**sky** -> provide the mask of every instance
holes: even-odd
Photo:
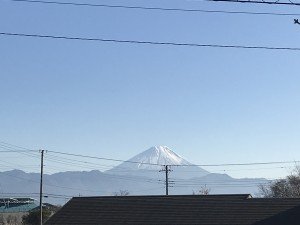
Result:
[[[0,36],[0,140],[32,149],[43,149],[121,159],[125,160],[155,145],[166,145],[192,163],[203,164],[284,161],[300,160],[300,130],[299,51],[283,51],[184,47],[174,46],[133,45],[128,44],[42,39]],[[159,41],[208,44],[249,45],[283,47],[299,47],[300,26],[293,24],[293,16],[270,16],[150,11],[33,4],[0,0],[0,32],[8,32],[151,41]],[[161,7],[174,7],[218,10],[262,11],[296,13],[297,7],[273,6],[177,0],[148,1],[140,0],[117,1],[111,0],[100,3]],[[238,170],[230,175],[237,177],[281,177],[289,173],[289,169],[271,169],[265,170]],[[76,2],[99,3],[99,1],[81,1]],[[20,164],[29,164],[19,157]]]

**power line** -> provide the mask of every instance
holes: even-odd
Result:
[[[152,7],[139,6],[127,5],[122,5],[100,4],[85,3],[67,2],[50,1],[36,0],[11,0],[9,1],[15,2],[45,4],[55,5],[74,6],[95,7],[109,8],[116,9],[142,10],[159,11],[180,12],[202,13],[211,13],[232,14],[237,14],[256,15],[260,15],[281,16],[300,16],[300,14],[296,13],[285,13],[263,12],[243,11],[239,11],[217,10],[207,10],[201,9],[179,8],[174,8]]]
[[[47,159],[48,160],[54,162],[71,166],[73,165],[75,166],[79,166],[87,168],[87,167],[95,169],[99,169],[99,167],[101,167],[105,169],[110,169],[114,167],[116,165],[108,165],[104,164],[94,163],[90,161],[86,161],[78,160],[67,158],[60,156],[59,157],[53,154],[54,155],[52,155],[48,153],[46,157]],[[116,167],[122,172],[132,172],[132,170],[129,170],[128,167],[123,167],[119,165]],[[143,172],[155,172],[155,170],[152,170],[144,169]],[[95,166],[90,166],[93,165]],[[50,156],[50,160],[49,158]],[[77,163],[74,163],[75,162]],[[81,164],[78,164],[79,163]]]
[[[49,155],[49,154],[46,156],[48,161],[56,162],[62,164],[84,168],[97,169],[99,169],[99,167],[106,167],[106,165],[102,164],[94,163],[87,161],[78,160],[65,158],[63,157],[51,156],[51,159],[48,159]],[[222,172],[241,171],[245,171],[250,170],[255,171],[260,170],[281,169],[291,169],[291,167],[283,166],[278,166],[276,167],[266,167],[254,168],[238,169],[234,169],[212,170],[214,171],[209,170],[209,172]],[[122,167],[118,166],[119,171],[118,172],[118,173],[127,172],[132,172],[132,170],[128,170],[128,168],[126,167]],[[198,170],[183,170],[185,171],[180,171],[180,173],[185,172],[183,173],[190,172],[198,172]],[[155,170],[148,170],[146,169],[142,171],[144,172],[153,172],[151,173],[158,172]],[[297,161],[286,161],[283,163],[297,163]],[[182,166],[184,167],[188,165],[185,165],[170,165],[172,166],[176,166],[177,167]],[[189,165],[190,166],[192,167],[197,166],[204,166],[202,165]],[[205,165],[207,166],[211,166],[213,167],[215,165]],[[272,163],[270,164],[274,163],[276,162],[270,162]],[[78,162],[78,163],[74,163],[74,162]],[[81,164],[77,164],[79,163],[83,163]],[[90,166],[93,165],[95,166]],[[111,164],[110,167],[112,166]]]
[[[211,167],[230,166],[245,166],[262,165],[281,164],[288,164],[295,163],[299,163],[300,161],[275,161],[271,162],[259,162],[241,163],[233,163],[215,164],[192,164],[180,165],[172,164],[167,166],[184,167],[193,167],[197,166],[202,167]],[[53,151],[47,151],[53,153],[67,155],[82,157],[92,158],[97,159],[113,160],[115,161],[117,159],[111,159],[99,157],[89,156],[77,154],[68,153]],[[122,160],[119,160],[117,161],[134,163],[145,164],[150,164],[148,163],[143,163],[139,162]],[[155,165],[165,166],[166,165],[154,164]],[[153,165],[151,162],[150,165]]]
[[[24,192],[20,193],[16,192],[7,192],[3,193],[0,193],[0,199],[2,198],[9,197],[7,196],[17,198],[23,196],[21,197],[26,196],[39,196],[39,193],[28,193]],[[66,195],[56,194],[48,193],[44,193],[43,196],[47,198],[60,198],[67,199],[65,198],[70,199],[74,197],[75,196]]]
[[[124,180],[137,182],[146,183],[144,182],[149,183],[159,184],[160,182],[158,180],[145,177],[131,176],[119,175],[113,174],[101,173],[101,176],[111,178],[111,179]]]
[[[242,3],[257,4],[261,4],[274,5],[278,5],[295,6],[300,6],[300,3],[295,3],[291,1],[287,2],[273,1],[268,1],[260,0],[262,1],[252,0],[208,0],[206,1],[213,2],[221,2],[238,3]]]
[[[21,153],[28,152],[28,150],[0,150],[0,153]],[[31,150],[35,152],[37,151],[35,150]]]
[[[125,176],[123,175],[121,176],[113,174],[101,173],[101,176],[108,177],[114,179],[131,181],[136,182],[140,182],[144,183],[145,182],[150,183],[157,184],[161,183],[157,180],[148,178],[145,177],[145,178],[134,176]],[[4,174],[2,175],[9,176],[25,180],[36,183],[40,183],[36,181],[24,178],[22,178],[6,174]],[[47,159],[47,161],[52,161],[64,164],[70,164],[70,162],[66,162],[59,160]],[[62,186],[53,185],[47,184],[44,185],[51,186],[67,189],[75,189]],[[77,167],[81,167],[80,166],[80,165],[74,163],[70,165],[72,165]],[[5,166],[12,169],[14,169],[16,168],[9,166]],[[82,168],[86,168],[89,166],[83,167],[81,166]],[[77,160],[75,160],[79,162],[81,161]],[[96,169],[94,168],[92,167],[92,169]],[[13,164],[11,163],[10,163],[8,164]],[[16,166],[21,166],[19,165],[18,165]],[[8,163],[7,161],[6,163]],[[86,163],[88,163],[87,161]],[[13,165],[15,165],[14,163]],[[89,168],[91,168],[90,166]],[[80,190],[82,190],[81,188]],[[86,191],[85,189],[84,191]]]
[[[262,165],[281,164],[285,164],[300,163],[300,161],[296,160],[292,160],[294,161],[284,161],[258,162],[238,163],[231,163],[211,164],[184,164],[182,165],[170,164],[167,166],[183,167],[198,167],[196,166],[203,167],[208,167],[237,166],[247,166]],[[136,164],[141,164],[159,166],[166,166],[166,165],[159,164],[155,163],[137,162],[138,161],[125,160],[109,158],[95,156],[91,156],[87,155],[70,153],[57,151],[47,150],[48,153],[52,153],[60,155],[64,155],[77,157],[93,159],[102,160],[114,161],[119,162],[124,162]],[[32,150],[35,151],[37,150]]]
[[[7,152],[17,152],[23,155],[24,155],[35,158],[39,158],[39,156],[34,154],[34,152],[37,153],[40,151],[36,150],[29,149],[14,145],[1,141],[0,142],[0,148],[7,150],[9,151]],[[0,152],[4,152],[6,151],[2,151]]]
[[[20,167],[31,167],[29,168],[39,167],[39,165],[22,165],[14,163],[9,162],[2,160],[0,160],[0,162],[15,166]]]
[[[148,183],[158,184],[162,183],[157,180],[149,178],[145,178],[134,176],[127,176],[121,175],[123,176],[112,174],[101,173],[101,176],[108,177],[114,179],[131,181],[135,182]],[[40,183],[38,181],[20,177],[4,173],[0,173],[0,175],[8,176],[27,181],[35,183]],[[51,186],[66,189],[70,189],[79,190],[88,191],[90,190],[77,189],[71,188],[64,186],[59,186],[45,183],[44,185],[49,186]],[[8,168],[15,169],[14,167],[7,166]]]
[[[183,184],[212,184],[210,185],[218,184],[223,185],[230,184],[258,184],[271,182],[268,180],[263,180],[259,181],[255,180],[248,180],[250,181],[244,180],[239,180],[221,181],[216,181],[194,180],[180,180],[174,179],[173,181],[174,183]]]
[[[140,162],[127,160],[114,159],[110,158],[98,157],[94,156],[90,156],[78,154],[69,153],[54,151],[48,150],[48,152],[53,153],[64,155],[66,155],[80,157],[94,159],[105,160],[110,161],[121,162],[137,164],[146,165],[163,166],[161,164],[153,163]]]
[[[283,169],[291,169],[295,167],[289,166],[278,166],[276,167],[265,167],[253,168],[237,169],[225,169],[213,170],[209,170],[210,173],[215,173],[226,172],[230,172],[247,171],[251,171],[266,170]],[[180,171],[180,173],[196,173],[200,171],[198,170],[182,170],[184,171]]]
[[[51,161],[64,164],[67,165],[80,167],[85,168],[98,169],[98,167],[106,167],[106,166],[106,165],[102,164],[94,163],[87,161],[78,160],[61,157],[58,157],[53,155],[52,157],[51,155]],[[227,172],[234,171],[259,170],[279,169],[291,169],[291,167],[282,166],[278,166],[276,167],[251,168],[241,169],[233,169],[235,170],[229,169],[217,170],[211,171],[210,169],[210,172]],[[122,167],[118,166],[119,171],[117,172],[132,172],[132,170],[128,170],[128,168],[126,167]],[[183,170],[185,171],[180,171],[180,173],[185,172],[183,173],[190,172],[199,172],[196,170]],[[148,170],[146,169],[142,171],[145,172],[156,172],[156,170]],[[299,161],[284,161],[284,163],[296,163]],[[192,166],[204,166],[202,165],[189,165]],[[85,165],[79,165],[78,163],[83,163]],[[181,166],[179,165],[170,165],[173,166]],[[110,169],[112,165],[108,166],[107,167],[109,167]],[[47,159],[49,156],[49,154],[47,154]],[[213,164],[211,165],[206,165],[209,166],[213,166]],[[186,165],[180,165],[183,166],[188,166]],[[90,165],[94,165],[95,166],[90,166]],[[77,163],[73,163],[75,162],[79,162]],[[276,162],[272,162],[270,163],[274,163]],[[70,161],[72,162],[67,162]]]
[[[272,50],[277,50],[296,51],[300,51],[300,47],[281,47],[261,46],[257,46],[237,45],[233,45],[211,44],[206,44],[190,43],[168,42],[145,41],[133,40],[110,39],[98,38],[79,37],[46,35],[38,34],[13,33],[9,32],[0,32],[0,35],[7,36],[29,37],[34,38],[56,39],[65,40],[87,41],[96,42],[122,43],[131,44],[155,45],[160,46],[158,45],[169,46],[194,47],[200,47],[221,48],[244,49],[249,49]],[[118,160],[113,160],[116,161]]]
[[[82,191],[92,192],[99,193],[100,191],[84,189],[79,188],[75,188],[63,186],[56,185],[44,183],[46,184],[43,185],[47,186],[56,187],[58,188],[71,190]],[[11,177],[27,181],[34,183],[40,184],[40,182],[38,181],[25,178],[17,176],[10,175],[5,173],[0,173],[0,177],[2,175]]]
[[[102,157],[90,156],[85,155],[77,154],[62,152],[47,150],[47,152],[52,153],[64,155],[79,157],[94,159],[103,160],[118,162],[132,163],[137,164],[145,165],[162,166],[161,164],[152,163],[140,162],[133,161],[127,160],[115,159]],[[11,146],[14,146],[25,149],[24,151],[32,151],[37,152],[40,150],[32,150],[18,146],[14,145]],[[11,151],[22,152],[21,150],[20,150],[13,150]],[[3,151],[6,152],[11,152],[10,150],[8,151]],[[2,140],[0,143],[4,143],[6,142],[2,142]],[[7,143],[5,144],[12,145]],[[1,32],[0,34],[1,36]]]
[[[19,149],[3,144],[0,141],[0,148],[5,150],[0,150],[0,152],[10,152],[25,153],[29,153],[33,152],[38,153],[38,150],[23,149]]]
[[[5,144],[3,145],[13,146],[13,147],[25,150],[34,151],[39,151],[37,150],[29,149],[27,148],[12,144],[2,141],[0,141],[0,143]]]
[[[226,186],[222,186],[224,185],[218,186],[215,185],[210,187],[215,188],[219,188],[224,187],[228,188],[241,187],[245,188],[247,187],[251,188],[249,187],[257,187],[257,185],[247,185],[239,186],[241,185],[237,186],[236,185]],[[189,186],[183,185],[175,185],[172,187],[181,188],[194,187],[198,187],[203,185],[188,185]],[[202,184],[204,185],[206,184]]]
[[[241,163],[233,163],[215,164],[201,164],[177,165],[173,165],[171,166],[184,167],[192,167],[196,166],[203,167],[213,167],[230,166],[245,166],[262,165],[280,164],[287,164],[296,163],[300,163],[300,161],[275,161],[271,162],[259,162]]]

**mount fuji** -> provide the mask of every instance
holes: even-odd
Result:
[[[171,172],[169,174],[170,185],[169,194],[191,194],[196,191],[205,186],[211,190],[211,194],[233,194],[245,193],[256,194],[258,191],[258,184],[263,184],[269,181],[262,178],[251,178],[235,179],[226,174],[215,173],[211,173],[189,162],[165,146],[154,146],[109,170],[105,171],[94,170],[90,171],[70,171],[44,175],[44,192],[48,194],[47,202],[63,204],[66,200],[58,198],[57,196],[88,196],[111,195],[121,190],[127,190],[132,195],[151,195],[164,194],[164,188],[165,174],[159,171],[163,169],[162,165],[170,165]],[[4,196],[7,193],[22,193],[22,197],[36,197],[32,193],[38,193],[39,187],[39,173],[27,173],[17,170],[0,172],[0,195]],[[57,198],[50,198],[54,193]],[[11,195],[5,197],[12,197]]]
[[[174,152],[166,146],[155,146],[139,154],[128,160],[128,161],[135,162],[139,162],[138,164],[134,163],[132,163],[129,167],[128,163],[127,161],[119,166],[124,166],[132,168],[133,169],[153,169],[153,166],[149,164],[158,165],[156,164],[163,165],[193,165]]]
[[[143,152],[135,156],[123,163],[117,166],[110,170],[106,171],[107,173],[116,174],[120,174],[144,176],[151,176],[155,173],[162,169],[162,165],[170,165],[173,171],[177,178],[183,178],[202,177],[209,174],[209,172],[201,168],[194,165],[183,158],[174,152],[166,146],[154,146]]]

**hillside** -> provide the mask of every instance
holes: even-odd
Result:
[[[107,195],[112,195],[120,190],[128,190],[131,195],[144,195],[165,194],[164,178],[165,174],[160,172],[161,166],[156,164],[166,164],[171,165],[170,182],[169,194],[191,194],[195,191],[204,186],[208,187],[212,193],[247,193],[256,194],[258,184],[267,182],[267,179],[235,179],[225,174],[211,173],[192,164],[175,153],[168,148],[163,146],[157,146],[149,149],[110,170],[102,172],[97,170],[87,171],[75,171],[63,172],[52,174],[45,174],[44,179],[44,186],[45,200],[49,202],[62,204],[66,202],[69,196],[84,196]],[[40,173],[26,173],[20,170],[12,170],[10,171],[0,172],[0,192],[2,196],[29,196],[38,199]]]

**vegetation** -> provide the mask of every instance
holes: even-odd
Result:
[[[195,191],[193,191],[193,195],[209,195],[211,191],[210,187],[209,189],[206,185],[202,186],[201,186],[199,190]]]
[[[23,213],[2,213],[4,214],[0,214],[0,225],[18,225],[22,224],[22,216],[25,214]]]
[[[119,190],[118,192],[114,192],[113,195],[116,196],[128,196],[130,194],[128,190]]]
[[[4,225],[5,223],[5,219],[3,215],[1,213],[0,216],[0,225]]]
[[[32,211],[28,214],[24,216],[23,215],[22,222],[25,225],[39,225],[40,223],[40,212],[39,210],[37,211]],[[52,214],[52,212],[48,210],[43,210],[43,221],[46,221]]]
[[[281,179],[268,183],[270,184],[264,185],[259,185],[260,193],[263,197],[272,198],[295,198],[300,197],[300,167],[296,166],[295,170],[293,171],[291,175],[287,176],[285,179]]]

